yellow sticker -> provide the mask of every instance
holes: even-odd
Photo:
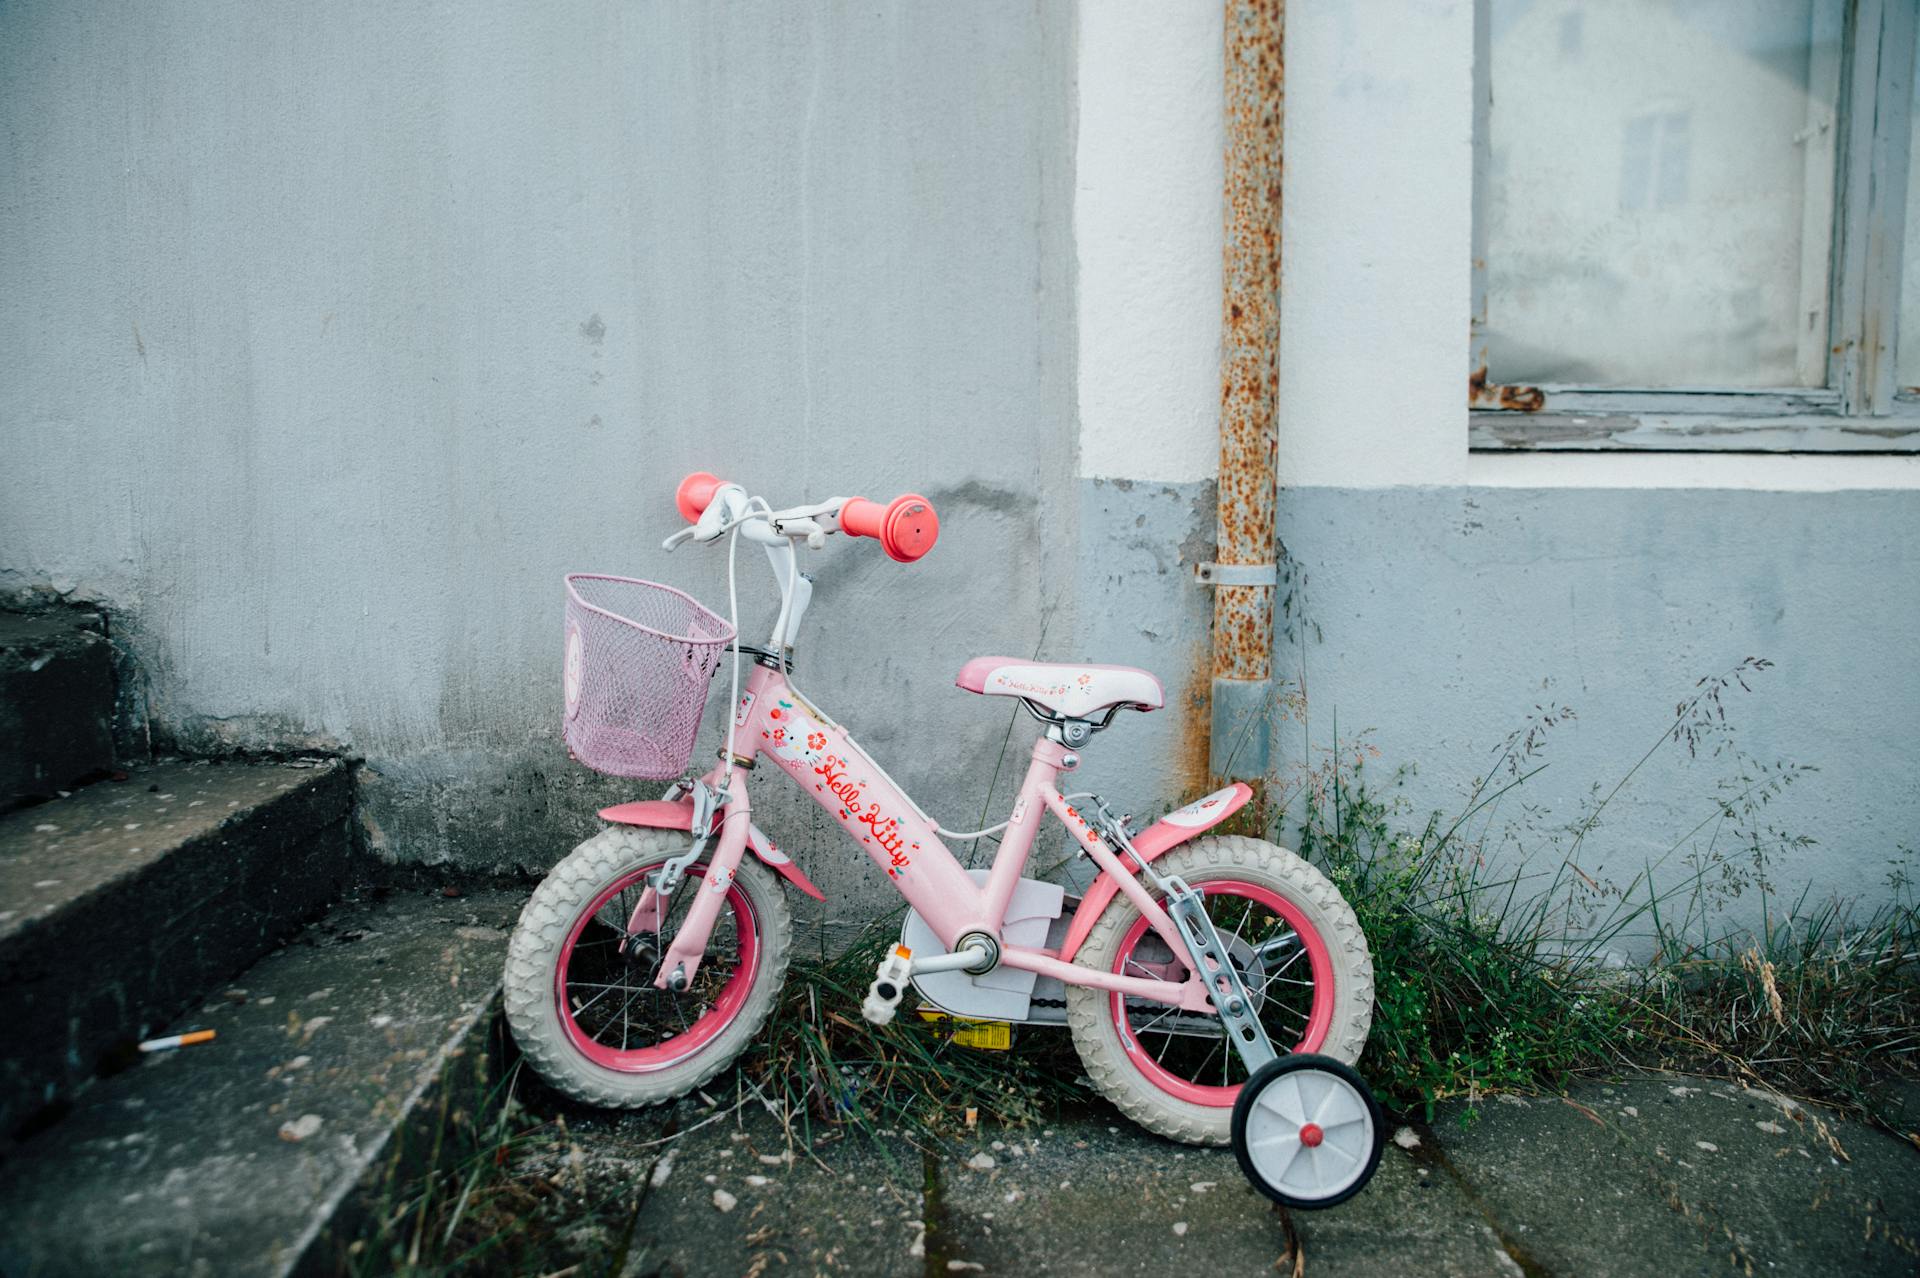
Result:
[[[920,1009],[919,1014],[924,1020],[934,1023],[953,1023],[952,1041],[959,1046],[983,1050],[1004,1051],[1011,1049],[1011,1023],[950,1016],[936,1011]]]

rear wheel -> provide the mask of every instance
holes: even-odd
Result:
[[[1202,894],[1204,906],[1250,994],[1258,1017],[1277,1053],[1317,1052],[1349,1064],[1358,1058],[1371,1024],[1373,989],[1371,962],[1365,939],[1351,909],[1325,876],[1294,854],[1269,842],[1241,837],[1210,837],[1176,848],[1154,863],[1162,873],[1177,874]],[[1187,1143],[1225,1145],[1230,1140],[1233,1106],[1248,1075],[1215,1016],[1081,986],[1068,986],[1069,1022],[1079,1054],[1097,1088],[1123,1112],[1149,1130]],[[1184,981],[1189,970],[1186,955],[1175,953],[1122,893],[1106,907],[1075,959],[1076,964],[1126,975]]]
[[[696,862],[664,904],[658,926],[632,926],[651,871],[688,847],[685,833],[616,826],[580,845],[551,870],[527,903],[509,945],[504,997],[509,1025],[523,1053],[550,1085],[582,1101],[611,1107],[637,1107],[675,1098],[707,1081],[736,1058],[764,1024],[786,973],[792,930],[790,911],[773,876],[750,856],[737,867],[700,967],[688,989],[676,992],[654,986],[664,953],[699,892],[707,890],[710,860]]]

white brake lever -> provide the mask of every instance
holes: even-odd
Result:
[[[696,532],[695,528],[687,527],[676,532],[665,539],[662,544],[664,550],[670,552],[694,537]]]
[[[748,498],[744,489],[736,484],[724,484],[714,494],[692,530],[692,539],[703,543],[713,541],[748,512]]]

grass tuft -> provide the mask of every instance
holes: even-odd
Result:
[[[952,1025],[922,1020],[906,1000],[891,1025],[878,1028],[861,1019],[858,1009],[885,950],[899,939],[898,911],[868,924],[842,952],[830,958],[795,963],[782,998],[759,1042],[743,1056],[739,1069],[810,1136],[817,1125],[851,1124],[862,1131],[896,1130],[918,1143],[936,1143],[965,1130],[967,1110],[974,1109],[977,1121],[1020,1127],[1034,1124],[1065,1102],[1084,1100],[1088,1094],[1076,1081],[1081,1072],[1063,1030],[1016,1031],[1010,1051],[986,1051],[955,1045]]]
[[[1375,788],[1368,770],[1375,753],[1362,741],[1341,743],[1295,782],[1283,805],[1300,851],[1327,873],[1352,903],[1372,948],[1377,984],[1375,1020],[1361,1068],[1390,1104],[1431,1115],[1439,1100],[1500,1090],[1559,1090],[1575,1073],[1647,1065],[1713,1074],[1827,1103],[1891,1128],[1876,1099],[1876,1082],[1920,1065],[1920,918],[1904,848],[1889,879],[1889,902],[1861,917],[1844,900],[1801,897],[1782,910],[1770,875],[1777,863],[1805,856],[1814,844],[1768,823],[1769,803],[1814,769],[1755,760],[1737,749],[1726,703],[1772,664],[1751,657],[1726,672],[1699,680],[1637,761],[1568,823],[1541,831],[1531,808],[1521,829],[1495,819],[1539,771],[1552,730],[1575,715],[1563,706],[1542,706],[1507,739],[1456,815],[1412,826],[1404,802],[1390,798],[1402,776]],[[1680,750],[1723,762],[1725,773],[1700,821],[1622,886],[1589,869],[1606,812],[1644,767]],[[1758,928],[1720,925],[1728,903],[1749,893],[1758,897]]]

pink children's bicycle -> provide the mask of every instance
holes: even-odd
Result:
[[[876,863],[912,908],[862,1007],[869,1020],[885,1023],[910,985],[924,1002],[958,1017],[1067,1027],[1093,1084],[1136,1123],[1180,1142],[1234,1146],[1250,1179],[1277,1202],[1309,1208],[1342,1202],[1365,1185],[1380,1157],[1385,1123],[1369,1091],[1350,1067],[1366,1040],[1372,1013],[1371,956],[1353,912],[1328,879],[1288,850],[1259,839],[1205,833],[1249,801],[1250,787],[1231,784],[1135,832],[1095,794],[1061,794],[1057,779],[1080,766],[1079,751],[1123,710],[1152,711],[1164,704],[1161,683],[1143,669],[980,656],[962,666],[956,684],[978,695],[1016,697],[1042,728],[1008,819],[985,831],[958,833],[938,825],[791,679],[792,653],[814,590],[797,561],[833,533],[875,538],[893,561],[912,563],[933,547],[940,525],[929,501],[911,493],[885,505],[847,497],[780,510],[737,486],[698,472],[678,485],[677,507],[690,524],[664,546],[729,538],[729,598],[740,537],[765,547],[782,601],[766,647],[735,644],[735,626],[668,586],[614,576],[568,576],[564,658],[565,741],[579,761],[613,776],[676,781],[665,797],[601,810],[608,827],[558,862],[531,896],[511,939],[505,977],[506,1014],[520,1049],[552,1086],[590,1104],[636,1108],[685,1095],[729,1065],[762,1028],[788,969],[793,924],[782,886],[821,899],[822,893],[753,820],[748,780],[767,761],[802,787]],[[1048,812],[1100,872],[1082,898],[1022,874]],[[711,680],[731,651],[732,707],[718,764],[699,778],[684,778]],[[964,870],[943,840],[1002,834],[991,869]]]

